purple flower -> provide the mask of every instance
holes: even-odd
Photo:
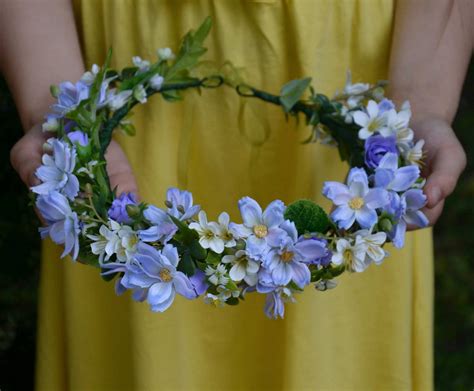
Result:
[[[197,296],[199,296],[206,292],[206,291],[209,286],[207,282],[207,277],[205,273],[199,269],[196,269],[194,275],[188,278],[193,286]]]
[[[398,152],[396,144],[396,137],[394,136],[385,137],[380,135],[374,135],[365,140],[365,164],[370,168],[374,169],[378,167],[380,161],[384,155],[390,152],[398,155]]]
[[[64,250],[61,257],[71,254],[74,261],[77,257],[79,252],[79,240],[78,236],[80,231],[77,213],[71,210],[70,206],[66,197],[56,191],[51,191],[49,194],[39,195],[36,201],[36,206],[46,222],[48,226],[39,228],[40,234],[43,239],[49,235],[52,240],[57,244],[64,245]]]
[[[325,266],[329,265],[331,261],[332,256],[332,252],[328,249],[326,240],[321,238],[314,237],[306,238],[301,235],[295,245],[295,248],[302,254],[304,258],[303,262],[309,264]]]
[[[90,89],[90,85],[82,81],[79,81],[74,84],[69,81],[59,83],[59,91],[57,103],[51,106],[54,113],[60,117],[64,116],[68,112],[74,109],[78,106],[81,101],[86,99],[89,97]]]
[[[67,133],[67,136],[72,143],[77,143],[82,146],[87,146],[89,142],[88,135],[85,133],[79,130]]]
[[[392,230],[388,235],[396,248],[403,248],[406,229],[408,224],[422,228],[428,225],[429,221],[420,209],[424,207],[427,199],[426,196],[421,189],[410,189],[400,196],[395,192],[391,192],[391,203],[385,208],[388,213],[392,214],[397,221]]]
[[[339,228],[348,229],[353,225],[355,221],[363,228],[371,229],[378,220],[376,209],[385,206],[389,201],[389,196],[387,191],[379,188],[369,189],[367,175],[363,169],[357,168],[352,168],[349,173],[348,178],[347,185],[336,182],[325,182],[323,189],[323,195],[332,200],[337,207],[331,214],[331,218],[338,224]]]
[[[194,287],[186,275],[176,269],[179,262],[179,256],[176,248],[169,244],[160,251],[144,243],[139,243],[135,261],[128,268],[121,280],[123,287],[134,290],[134,297],[137,301],[141,301],[146,298],[153,312],[162,312],[169,308],[174,300],[176,293],[188,299],[193,299],[197,297]]]
[[[390,100],[386,98],[383,98],[378,104],[380,114],[381,113],[383,113],[393,109],[395,109],[395,107],[394,103]]]
[[[375,185],[376,187],[399,192],[405,191],[413,185],[420,176],[420,168],[416,165],[411,165],[398,168],[398,156],[393,153],[387,153],[380,161],[375,173]]]
[[[152,225],[149,229],[137,231],[141,240],[145,242],[151,242],[160,241],[163,243],[167,243],[173,236],[177,232],[177,228],[176,226],[165,211],[153,205],[149,205],[144,212],[144,216]]]
[[[272,319],[283,318],[284,316],[284,306],[285,302],[293,302],[295,301],[290,288],[275,285],[270,273],[265,268],[261,268],[258,274],[259,281],[256,288],[257,292],[267,294],[264,309],[266,316]]]
[[[282,201],[276,200],[269,204],[263,213],[258,203],[250,197],[245,197],[239,200],[239,208],[242,216],[243,224],[239,224],[231,223],[229,226],[235,238],[242,238],[246,239],[246,250],[248,255],[257,260],[261,260],[268,251],[270,246],[278,246],[279,242],[280,236],[285,233],[279,226],[284,220],[283,214],[285,210],[285,206]]]
[[[197,214],[200,210],[200,205],[193,205],[193,198],[191,193],[187,191],[182,191],[176,188],[170,188],[167,192],[167,199],[168,213],[174,217],[180,220],[186,220],[192,217]]]
[[[53,138],[48,140],[48,144],[53,148],[53,155],[44,154],[42,158],[43,164],[36,170],[35,174],[43,183],[33,187],[30,189],[37,194],[47,194],[51,191],[58,191],[65,195],[71,200],[75,198],[79,191],[79,182],[77,178],[73,173],[76,162],[76,152],[75,148],[60,140]]]
[[[120,223],[124,223],[128,224],[132,222],[132,220],[129,216],[126,209],[127,205],[137,205],[138,202],[135,193],[122,193],[119,197],[114,199],[111,206],[108,211],[108,216],[112,219]]]

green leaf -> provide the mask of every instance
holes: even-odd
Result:
[[[280,102],[284,108],[285,112],[290,112],[293,107],[300,99],[311,82],[311,78],[306,78],[300,79],[293,80],[289,82],[283,86],[280,92]]]
[[[227,299],[226,302],[227,305],[238,305],[239,303],[239,299],[236,297],[231,297]]]
[[[215,265],[219,264],[221,260],[221,257],[217,254],[211,251],[209,251],[205,261],[206,264]]]
[[[187,245],[191,244],[193,240],[197,239],[198,235],[196,231],[189,228],[187,224],[183,222],[171,215],[168,215],[178,228],[178,232],[175,236],[175,239]]]
[[[165,91],[161,92],[161,96],[167,101],[169,102],[173,102],[177,101],[182,100],[182,97],[179,91],[175,90],[168,90],[170,91]]]
[[[178,265],[177,270],[182,272],[188,276],[193,276],[195,272],[196,267],[191,256],[187,253],[184,253]]]
[[[193,257],[194,258],[201,261],[206,259],[207,255],[207,250],[206,250],[199,244],[199,240],[195,239],[190,243],[189,248],[190,253]]]

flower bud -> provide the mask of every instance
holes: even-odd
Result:
[[[50,87],[50,91],[51,95],[55,98],[58,98],[60,91],[59,87],[56,85],[51,85]]]
[[[167,200],[164,202],[166,207],[171,208],[173,207],[173,204],[169,201]]]
[[[93,191],[92,186],[90,183],[87,183],[85,186],[84,190],[86,197],[91,197],[93,195]]]
[[[388,218],[383,218],[379,221],[378,226],[381,231],[387,232],[391,232],[393,228],[393,225],[390,219]]]
[[[141,213],[140,209],[137,205],[131,204],[127,204],[126,207],[126,211],[129,217],[134,218],[135,218],[139,217]]]

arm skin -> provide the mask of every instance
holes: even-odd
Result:
[[[398,103],[408,99],[412,105],[413,115],[412,121],[416,139],[425,139],[426,163],[424,174],[427,178],[425,191],[429,200],[425,212],[432,226],[442,213],[445,198],[452,193],[459,177],[466,164],[466,155],[451,126],[456,113],[464,80],[474,45],[474,0],[397,0],[395,25],[391,53],[389,79],[391,83],[390,95]]]
[[[46,139],[53,135],[43,133],[41,129],[43,118],[53,100],[49,92],[49,86],[67,80],[77,81],[84,72],[84,67],[72,7],[70,0],[0,0],[0,71],[6,79],[16,104],[23,127],[26,133],[11,150],[11,163],[27,186],[39,183],[33,172],[41,164],[42,146]],[[118,186],[120,191],[137,191],[136,184],[129,164],[119,145],[113,141],[107,152],[108,170],[112,186]]]

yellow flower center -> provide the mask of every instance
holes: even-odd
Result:
[[[256,225],[253,227],[253,231],[255,235],[259,238],[263,238],[267,236],[268,232],[268,230],[267,226],[263,225],[259,224],[261,225]]]
[[[362,208],[364,204],[364,202],[363,198],[359,197],[354,197],[354,198],[350,200],[348,204],[351,209],[357,210]]]
[[[159,273],[159,275],[160,279],[164,282],[170,282],[172,279],[171,272],[168,270],[170,269],[162,268]]]
[[[343,258],[346,265],[351,266],[352,264],[353,257],[352,252],[350,249],[346,249],[343,253]]]
[[[290,263],[294,256],[294,253],[289,251],[284,251],[281,255],[281,260],[285,263]]]

